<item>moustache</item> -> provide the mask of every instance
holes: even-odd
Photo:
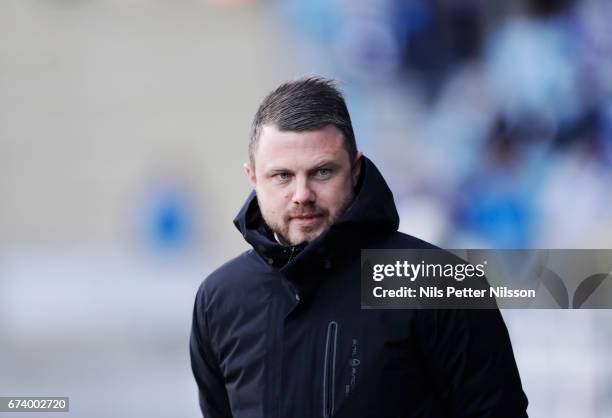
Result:
[[[323,216],[326,212],[319,210],[315,211],[309,211],[291,212],[285,216],[289,219],[297,217],[306,217]]]

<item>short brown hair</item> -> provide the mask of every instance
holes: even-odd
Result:
[[[343,135],[345,146],[351,161],[357,156],[357,150],[355,138],[348,110],[343,95],[338,89],[334,80],[318,77],[308,77],[284,83],[268,94],[259,107],[254,117],[251,129],[249,145],[249,156],[251,164],[254,165],[254,157],[262,126],[266,124],[272,124],[281,131],[292,131],[296,132],[317,130],[331,124],[335,126]]]

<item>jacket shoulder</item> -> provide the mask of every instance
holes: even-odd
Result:
[[[229,260],[211,272],[202,282],[199,289],[199,293],[204,292],[209,295],[222,291],[226,288],[234,288],[237,286],[244,286],[249,278],[253,278],[259,271],[263,271],[266,267],[252,250],[248,250]]]
[[[270,286],[268,282],[278,281],[278,275],[252,250],[248,250],[223,264],[212,272],[202,281],[196,294],[194,310],[207,317],[211,327],[215,328],[214,323],[221,323],[229,318],[236,318],[243,309],[250,309],[261,301],[266,299],[266,294],[269,290]]]
[[[377,247],[375,248],[388,249],[438,249],[440,248],[428,242],[407,234],[397,231],[395,231],[376,243]]]

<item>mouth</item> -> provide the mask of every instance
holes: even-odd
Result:
[[[314,226],[320,222],[321,222],[323,218],[323,214],[305,214],[303,215],[295,216],[291,217],[291,221],[295,222],[301,226],[307,227],[310,226]]]

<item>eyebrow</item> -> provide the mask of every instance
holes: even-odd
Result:
[[[336,161],[330,160],[325,159],[320,161],[315,164],[307,170],[310,172],[314,171],[323,167],[337,168],[339,165]],[[272,174],[286,172],[294,172],[291,170],[282,166],[272,166],[264,171],[265,174]]]
[[[281,167],[283,166],[274,166],[264,170],[265,175],[266,174],[270,174],[286,172],[290,172],[291,170],[284,168]]]
[[[322,167],[327,166],[334,168],[339,166],[340,164],[332,160],[328,160],[324,159],[325,160],[321,160],[319,163],[315,164],[314,169],[317,169]]]

